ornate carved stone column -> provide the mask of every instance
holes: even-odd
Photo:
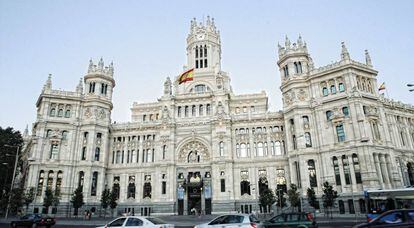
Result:
[[[381,154],[380,156],[379,154],[379,158],[381,170],[384,181],[384,185],[388,187],[390,185],[389,174],[387,169],[385,160],[385,156]]]
[[[374,153],[373,156],[374,158],[375,168],[378,175],[378,180],[379,184],[383,189],[384,185],[383,176],[381,170],[379,162],[379,158],[377,153]]]

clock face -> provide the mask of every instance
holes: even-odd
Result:
[[[197,37],[198,40],[203,40],[205,36],[204,34],[198,34]]]

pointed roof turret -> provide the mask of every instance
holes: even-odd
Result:
[[[83,89],[83,80],[84,79],[80,78],[79,82],[76,88],[76,92],[78,93],[82,93]]]
[[[371,58],[368,51],[369,50],[365,50],[365,57],[366,65],[372,67],[372,63]]]
[[[348,51],[346,47],[344,42],[341,42],[341,48],[342,46],[341,55],[341,60],[347,61],[345,60],[350,60],[350,56]]]
[[[286,34],[285,41],[285,47],[286,49],[290,48],[291,44],[291,43],[287,35]]]
[[[43,88],[44,93],[46,91],[48,91],[52,89],[52,79],[51,81],[52,74],[50,74],[49,73],[48,78]]]
[[[24,137],[22,138],[26,138],[29,134],[28,127],[27,123],[24,131],[24,132],[22,136]]]

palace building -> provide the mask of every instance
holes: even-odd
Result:
[[[85,204],[81,209],[98,213],[102,191],[109,188],[118,195],[118,213],[128,212],[141,215],[156,214],[173,214],[186,215],[195,210],[206,214],[236,211],[245,212],[269,210],[259,205],[258,197],[267,188],[275,192],[288,190],[291,183],[296,184],[303,198],[308,188],[314,188],[317,197],[321,197],[323,182],[329,182],[339,194],[337,210],[341,213],[367,212],[363,191],[371,189],[391,189],[414,185],[414,106],[384,98],[378,92],[377,73],[366,50],[364,64],[351,59],[344,42],[338,62],[320,67],[315,67],[306,45],[300,36],[294,43],[287,38],[283,46],[278,46],[278,61],[274,63],[280,68],[280,77],[275,75],[275,80],[281,80],[283,110],[276,112],[269,111],[267,93],[236,94],[232,91],[229,74],[221,69],[221,39],[213,19],[208,18],[204,24],[192,20],[186,48],[187,60],[185,73],[165,79],[163,93],[154,103],[133,103],[131,109],[131,122],[115,123],[111,121],[112,101],[116,79],[113,64],[105,65],[102,59],[96,64],[91,60],[87,72],[74,91],[55,90],[49,77],[36,103],[37,117],[30,136],[26,135],[29,168],[25,185],[36,189],[36,199],[29,208],[35,212],[42,212],[45,190],[49,188],[61,197],[56,214],[74,213],[69,203],[75,188],[82,187]]]

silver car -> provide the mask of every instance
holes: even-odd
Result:
[[[222,227],[227,227],[232,228],[230,227],[239,228],[256,228],[259,221],[254,215],[244,214],[229,214],[227,215],[223,215],[218,217],[207,223],[197,225],[193,228]]]
[[[115,227],[119,228],[124,227],[132,228],[137,227],[160,228],[172,228],[175,226],[172,224],[168,224],[160,219],[153,217],[132,216],[128,216],[124,217],[120,217],[108,223],[104,226],[96,227],[99,228],[104,228]]]

